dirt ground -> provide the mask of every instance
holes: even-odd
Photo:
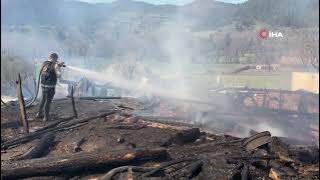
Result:
[[[141,173],[133,172],[133,179],[241,179],[244,169],[245,164],[249,164],[248,169],[249,179],[277,179],[271,174],[277,169],[276,174],[282,179],[319,179],[319,156],[315,155],[320,149],[304,145],[304,149],[308,149],[307,154],[301,155],[301,151],[294,147],[290,147],[278,138],[274,137],[269,145],[268,155],[276,155],[281,158],[273,159],[268,161],[269,165],[265,165],[267,160],[246,160],[236,157],[252,157],[265,149],[259,148],[249,153],[240,142],[241,138],[228,135],[223,135],[215,133],[204,128],[200,128],[201,135],[194,141],[186,143],[167,143],[178,133],[191,128],[198,128],[193,125],[187,124],[184,122],[172,123],[155,121],[127,114],[130,114],[144,109],[147,105],[140,102],[135,99],[127,98],[123,99],[107,100],[76,100],[76,107],[78,114],[78,119],[83,119],[101,114],[111,110],[118,109],[119,113],[114,114],[100,118],[95,118],[85,123],[61,131],[55,132],[55,139],[46,152],[42,157],[58,157],[71,155],[84,152],[91,153],[102,151],[114,152],[116,151],[144,149],[165,148],[169,155],[169,159],[160,159],[139,164],[140,166],[151,167],[167,162],[173,159],[192,158],[200,159],[202,164],[200,172],[192,177],[187,175],[188,164],[184,162],[165,169],[164,174],[154,177],[145,178],[141,177]],[[61,99],[53,101],[52,108],[52,120],[48,122],[44,122],[40,119],[35,118],[38,106],[36,105],[26,110],[27,114],[31,133],[35,132],[51,123],[70,118],[62,123],[62,124],[72,120],[73,112],[70,99]],[[13,104],[10,106],[1,108],[1,142],[4,143],[16,138],[24,136],[22,129],[17,122],[18,106]],[[60,173],[53,175],[34,177],[30,177],[27,179],[96,179],[109,171],[111,169],[105,166],[105,170],[75,172],[72,174]],[[15,162],[19,156],[25,153],[37,143],[39,139],[34,140],[1,150],[1,159],[2,163]],[[82,139],[84,140],[78,153],[74,151],[74,143]],[[123,172],[114,176],[113,179],[127,179],[129,173]],[[117,128],[121,126],[134,126],[134,129]],[[305,160],[305,156],[311,157],[310,161]]]

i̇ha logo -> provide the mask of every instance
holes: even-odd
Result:
[[[261,39],[274,38],[283,38],[283,34],[280,32],[269,31],[265,29],[261,29],[263,30],[260,30],[259,35]]]

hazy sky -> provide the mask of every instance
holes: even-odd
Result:
[[[138,1],[142,1],[154,4],[174,4],[178,5],[190,3],[191,2],[195,0],[135,0]],[[112,2],[117,0],[77,0],[80,1],[92,3],[103,2]],[[220,1],[230,3],[241,3],[246,1],[248,0],[217,0]]]

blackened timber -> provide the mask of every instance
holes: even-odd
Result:
[[[89,100],[104,99],[121,99],[124,97],[117,96],[111,97],[113,96],[107,97],[97,97],[91,96],[93,97],[77,97],[77,99],[84,100]],[[66,96],[69,98],[70,98],[70,96]]]
[[[51,123],[50,123],[42,128],[37,130],[36,132],[39,132],[47,129],[52,128],[65,121],[68,121],[73,119],[75,117],[71,116],[73,117],[69,117],[58,119],[58,120]]]
[[[192,178],[197,176],[201,171],[203,165],[203,161],[197,161],[193,163],[187,168],[187,175],[188,173],[187,177],[190,179],[192,179]]]
[[[52,133],[47,133],[36,143],[35,144],[31,149],[17,159],[19,160],[23,160],[27,159],[38,158],[42,157],[43,154],[45,154],[54,140],[55,139],[55,135]]]
[[[26,111],[24,99],[22,91],[22,85],[20,73],[18,74],[17,89],[17,93],[19,104],[21,118],[24,129],[25,134],[26,133],[29,133],[29,125],[28,123]]]
[[[179,163],[193,161],[198,159],[190,158],[184,158],[182,159],[178,159],[167,162],[160,165],[159,167],[155,168],[149,172],[143,174],[142,176],[145,177],[149,177],[153,176],[161,170],[165,168]]]
[[[247,155],[249,156],[231,156],[227,157],[227,159],[236,160],[246,160],[244,161],[253,160],[266,160],[279,159],[280,157],[276,155],[271,155],[257,156],[253,156]]]
[[[177,144],[181,145],[186,143],[190,143],[193,142],[200,137],[200,132],[199,128],[192,128],[190,129],[184,130],[179,132],[176,134],[166,142],[162,145],[165,146],[167,146],[173,144]]]
[[[74,117],[78,119],[78,116],[77,111],[75,106],[74,95],[74,86],[72,86],[71,89],[71,96],[72,106],[74,114]]]
[[[166,150],[162,148],[156,149],[148,149],[132,151],[118,152],[114,152],[112,153],[107,151],[91,152],[90,153],[84,152],[79,153],[61,157],[55,157],[39,158],[27,160],[16,161],[6,162],[2,163],[1,172],[2,178],[7,179],[28,178],[26,177],[41,176],[54,175],[72,173],[72,174],[84,172],[82,171],[87,170],[96,170],[100,168],[106,170],[121,166],[153,160],[165,159],[169,156]]]

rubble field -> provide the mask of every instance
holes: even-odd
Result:
[[[174,117],[145,116],[141,112],[151,106],[133,98],[105,99],[83,99],[75,98],[77,117],[76,119],[70,99],[57,99],[53,101],[51,109],[52,120],[47,122],[34,118],[37,111],[37,104],[26,109],[29,123],[29,133],[24,133],[18,118],[19,108],[17,102],[12,102],[1,108],[1,173],[2,179],[121,179],[197,179],[201,180],[220,179],[319,179],[319,149],[317,145],[296,144],[288,143],[290,138],[277,137],[268,131],[253,132],[247,137],[237,137],[231,134],[219,132],[212,125],[210,126],[205,123],[200,126],[187,120],[178,120]],[[316,134],[320,130],[315,127],[319,120],[312,125]]]

